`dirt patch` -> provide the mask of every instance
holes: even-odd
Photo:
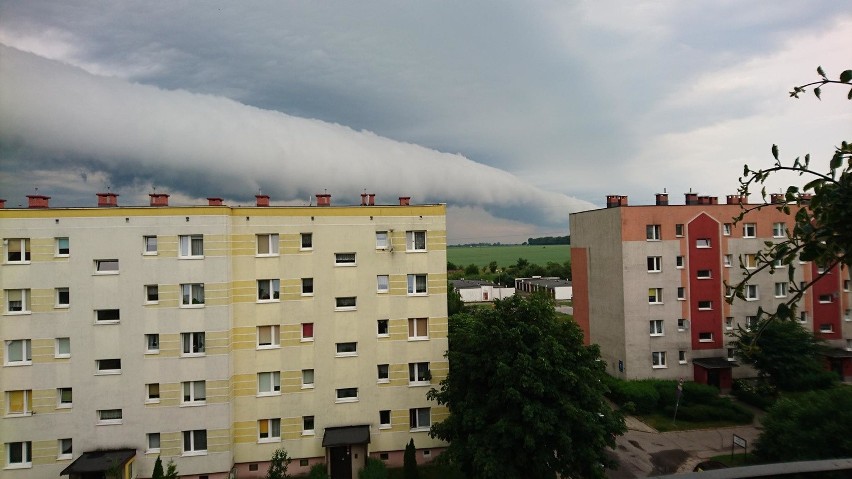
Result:
[[[638,449],[644,451],[644,450],[641,446],[638,441],[634,440],[629,440],[628,442]]]
[[[682,450],[665,450],[650,454],[650,458],[654,468],[651,475],[670,474],[676,473],[679,469],[680,465],[684,463],[690,456],[688,453]]]

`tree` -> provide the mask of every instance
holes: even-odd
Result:
[[[288,466],[292,460],[285,449],[279,448],[274,451],[271,459],[269,468],[267,472],[266,479],[284,479],[290,477],[287,472]]]
[[[748,364],[753,365],[758,371],[760,376],[781,391],[800,391],[830,387],[836,379],[834,373],[825,371],[820,360],[820,353],[824,346],[821,341],[795,321],[768,321],[764,320],[764,324],[759,324],[749,330],[739,330],[736,346],[737,358]]]
[[[156,459],[152,475],[152,479],[164,479],[164,472],[162,462],[160,456],[158,455],[157,459]]]
[[[495,302],[494,308],[477,308],[452,317],[449,324],[449,374],[440,384],[440,390],[431,389],[426,396],[449,408],[449,417],[431,427],[430,435],[450,442],[444,455],[470,478],[554,478],[558,474],[562,477],[601,478],[614,463],[606,454],[605,449],[615,447],[615,435],[625,432],[624,418],[605,403],[605,365],[599,358],[598,345],[584,346],[582,330],[572,321],[557,318],[552,301],[543,295],[535,294],[528,297],[518,295]]]
[[[464,271],[465,275],[470,276],[475,276],[479,274],[480,273],[480,269],[476,264],[472,263],[466,267]]]
[[[179,475],[176,465],[173,459],[170,458],[167,464],[166,471],[164,475],[164,479],[178,479]]]
[[[447,295],[448,307],[448,315],[451,316],[460,312],[464,309],[464,304],[461,297],[460,293],[448,283]]]
[[[768,207],[775,207],[789,215],[794,214],[794,226],[785,239],[776,243],[767,241],[765,249],[757,255],[758,268],[747,272],[735,288],[735,296],[742,299],[745,286],[755,276],[765,270],[774,272],[777,263],[787,267],[791,285],[792,297],[778,306],[775,312],[759,312],[761,316],[766,315],[771,319],[791,320],[795,315],[795,306],[806,290],[839,265],[849,268],[852,259],[848,255],[852,242],[852,177],[852,145],[844,140],[830,159],[828,173],[822,173],[812,170],[810,164],[810,155],[805,155],[804,159],[796,158],[791,164],[783,164],[779,158],[779,149],[777,145],[772,145],[772,153],[776,163],[770,168],[753,170],[746,165],[740,181],[739,193],[747,196],[753,188],[761,187],[761,196],[766,200],[765,182],[769,178],[779,174],[792,173],[809,180],[803,187],[788,186],[781,203],[746,207],[738,217],[737,222],[751,211]],[[816,97],[821,100],[821,87],[834,84],[849,85],[852,80],[852,69],[841,73],[838,80],[830,80],[819,66],[817,70],[820,80],[793,88],[789,95],[796,98],[810,87],[817,85],[813,90]],[[800,288],[793,280],[795,265],[798,259],[812,261],[824,267],[824,272]],[[846,98],[852,100],[852,88]]]
[[[492,273],[494,273],[497,271],[498,265],[496,261],[491,261],[488,266],[488,270]]]
[[[852,434],[848,433],[852,425],[852,388],[843,386],[835,388],[782,398],[768,410],[762,421],[763,430],[757,442],[755,454],[765,461],[780,461],[784,462],[849,457],[852,452]]]
[[[413,439],[410,440],[405,449],[404,454],[403,475],[405,479],[419,479],[419,473],[416,458],[416,450]]]

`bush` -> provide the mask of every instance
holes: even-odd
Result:
[[[320,463],[312,466],[308,475],[307,476],[308,479],[329,479],[326,464]]]
[[[377,459],[367,457],[365,466],[358,474],[358,479],[387,479],[388,473],[385,463]]]
[[[745,403],[761,409],[765,410],[775,403],[777,396],[777,390],[765,381],[757,379],[741,379],[733,382],[732,393],[736,398]]]
[[[617,404],[624,405],[629,402],[632,403],[637,414],[647,414],[653,412],[657,407],[660,397],[652,382],[646,381],[619,381],[612,384],[610,396]]]

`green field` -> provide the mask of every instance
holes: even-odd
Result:
[[[516,264],[518,258],[524,258],[532,264],[545,265],[549,262],[561,263],[570,260],[570,245],[509,245],[505,246],[478,246],[474,247],[462,246],[447,246],[447,260],[461,267],[467,266],[472,263],[482,267],[487,266],[492,261],[496,261],[501,268]]]

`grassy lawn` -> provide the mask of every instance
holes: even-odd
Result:
[[[519,258],[524,258],[531,263],[545,266],[549,261],[561,264],[570,259],[570,245],[536,245],[530,246],[510,245],[508,246],[488,246],[476,247],[448,246],[447,251],[447,260],[461,267],[467,266],[472,263],[482,267],[487,266],[492,261],[496,261],[499,267],[503,268],[515,264]]]
[[[661,432],[678,431],[698,429],[707,429],[728,427],[742,425],[743,423],[739,422],[719,420],[709,421],[689,421],[678,419],[675,423],[672,416],[665,416],[658,413],[642,415],[637,416],[645,423]]]

